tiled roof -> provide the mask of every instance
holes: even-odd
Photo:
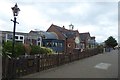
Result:
[[[60,27],[56,25],[52,24],[51,26],[53,26],[61,33],[62,33],[63,36],[67,38],[72,38],[76,36],[77,30],[70,30],[63,28],[65,27]]]
[[[80,33],[80,37],[81,41],[85,41],[90,35],[90,33],[88,32],[84,33]]]
[[[91,36],[91,39],[95,39],[94,35],[92,38]]]
[[[52,32],[39,31],[30,31],[30,33],[34,33],[34,34],[42,36],[43,34],[45,37],[45,39],[58,39],[58,37],[56,33]]]

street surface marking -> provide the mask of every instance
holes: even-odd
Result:
[[[110,68],[111,64],[107,63],[100,63],[95,66],[93,67],[95,68],[107,70],[109,66]]]

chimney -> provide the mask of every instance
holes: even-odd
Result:
[[[65,29],[65,26],[62,27]]]

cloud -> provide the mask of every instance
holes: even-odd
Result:
[[[1,0],[0,7],[0,30],[5,30],[12,31],[13,29],[13,22],[10,21],[11,18],[13,18],[11,7],[13,7],[16,2],[18,3],[18,6],[21,10],[18,17],[17,16],[17,21],[21,24],[17,24],[16,31],[23,32],[28,32],[31,30],[37,29],[46,31],[52,23],[62,27],[64,25],[68,30],[69,28],[69,26],[68,25],[72,23],[75,26],[74,29],[78,29],[80,33],[81,32],[90,32],[91,36],[96,36],[96,40],[101,42],[105,40],[108,37],[112,35],[113,35],[116,39],[118,35],[117,34],[118,30],[117,25],[118,23],[117,18],[118,12],[117,10],[118,8],[117,0],[111,0],[108,2],[102,1],[96,0],[98,1],[90,0],[92,1],[84,0],[73,0],[66,1],[60,0],[62,1],[54,0],[49,0],[51,1],[45,0],[35,0],[37,1],[31,0],[27,0],[23,1],[19,0],[16,1],[12,0],[11,1],[5,0]],[[114,2],[109,2],[112,1]]]
[[[55,8],[49,8],[47,11],[48,14],[53,15],[59,14],[59,10]]]
[[[76,4],[71,7],[67,10],[68,13],[72,15],[79,15],[84,16],[82,15],[87,16],[84,14],[87,14],[89,12],[90,8],[91,7],[89,3],[80,3]]]

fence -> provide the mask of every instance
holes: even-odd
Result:
[[[7,58],[3,58],[2,63],[3,61],[2,77],[3,79],[7,78],[11,79],[12,78],[18,78],[22,76],[34,73],[39,72],[43,70],[44,70],[55,67],[71,62],[77,60],[92,56],[102,52],[101,50],[97,49],[90,49],[92,50],[87,50],[83,52],[78,51],[74,51],[74,53],[70,54],[56,54],[48,55],[44,54],[38,55],[37,56],[33,55],[25,57],[26,56],[22,57],[9,59]]]

